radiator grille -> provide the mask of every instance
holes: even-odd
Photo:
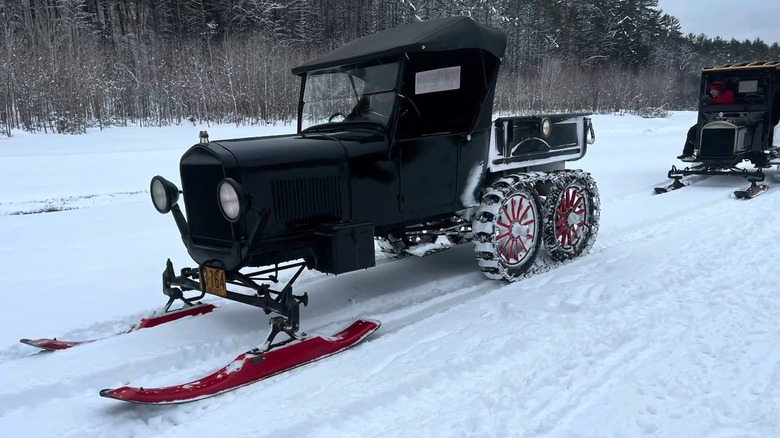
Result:
[[[736,129],[725,129],[720,128],[716,129],[704,129],[702,132],[701,146],[699,154],[699,158],[730,158],[734,156]]]
[[[186,208],[190,234],[193,243],[211,246],[230,246],[233,240],[231,225],[223,216],[218,205],[217,185],[225,177],[223,168],[218,158],[204,151],[195,151],[184,159],[180,168],[181,174],[183,195]]]
[[[304,177],[274,180],[272,184],[274,215],[277,220],[285,222],[292,222],[321,217],[340,218],[341,206],[339,191],[339,180],[337,176],[320,176],[318,177]]]

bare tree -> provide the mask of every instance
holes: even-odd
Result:
[[[681,35],[679,20],[660,11],[657,0],[337,0],[0,0],[0,121],[0,132],[10,135],[13,129],[82,132],[87,128],[122,124],[157,125],[192,122],[250,124],[295,118],[299,79],[290,74],[291,67],[361,36],[409,22],[461,14],[506,32],[508,42],[496,95],[497,111],[525,112],[554,110],[631,111],[650,113],[656,110],[691,108],[696,104],[700,67],[731,61],[780,58],[778,42],[724,40],[703,35]]]

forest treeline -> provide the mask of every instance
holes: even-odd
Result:
[[[656,0],[325,0],[0,0],[0,127],[0,131],[9,136],[12,129],[81,133],[88,127],[134,124],[162,125],[194,122],[252,124],[294,120],[300,83],[289,69],[360,36],[408,22],[461,14],[507,32],[508,44],[497,92],[496,110],[509,113],[586,110],[596,112],[629,111],[647,115],[696,106],[700,68],[727,62],[780,59],[778,42],[724,40],[703,35],[682,35],[679,20],[660,11]]]

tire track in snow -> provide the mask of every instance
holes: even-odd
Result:
[[[12,400],[18,397],[24,397],[29,400],[45,401],[51,392],[56,390],[58,394],[81,395],[85,387],[99,388],[117,380],[122,380],[121,376],[134,376],[133,381],[148,384],[140,381],[149,376],[151,381],[170,380],[171,375],[191,375],[194,368],[209,371],[222,365],[214,356],[238,354],[234,346],[256,344],[258,339],[257,325],[252,325],[245,333],[226,338],[204,343],[200,340],[194,340],[199,344],[182,346],[159,354],[146,355],[121,363],[105,363],[102,368],[91,370],[81,377],[70,381],[39,385],[34,388],[7,393],[0,393],[0,414],[13,406]],[[375,304],[370,301],[361,306],[355,306],[361,313],[386,319],[385,326],[376,336],[377,338],[398,332],[407,325],[426,320],[446,309],[475,300],[483,293],[509,286],[485,280],[482,284],[464,292],[457,290],[439,290],[436,295],[420,300],[420,296],[427,297],[423,291],[417,296],[411,295],[413,304],[405,306],[401,303],[388,307],[386,301],[379,299]],[[672,220],[665,216],[663,222],[656,219],[651,227],[642,227],[640,233],[633,229],[610,239],[584,258],[573,261],[569,265],[581,265],[578,270],[585,272],[596,260],[589,261],[599,254],[607,254],[612,247],[642,240],[657,239],[667,230],[699,221],[739,207],[738,201],[726,198],[707,209],[696,209]],[[333,325],[335,321],[345,321],[351,318],[338,317],[339,313],[345,314],[344,309],[334,309],[316,317],[315,321],[320,324]],[[547,273],[522,282],[552,283],[558,275]],[[414,287],[421,290],[435,281],[427,281]],[[364,277],[369,283],[362,286],[369,287],[373,275]],[[716,208],[730,203],[734,206],[726,208]],[[202,351],[209,351],[208,357],[204,357]],[[349,308],[346,313],[354,312],[356,308]],[[99,348],[98,343],[89,347]]]
[[[239,308],[246,320],[239,333],[230,332],[238,324],[216,327],[229,318],[224,307],[211,314],[183,320],[169,325],[104,339],[68,350],[46,354],[37,354],[0,362],[0,371],[25,364],[30,369],[23,373],[8,371],[8,375],[15,374],[23,380],[0,390],[0,415],[19,406],[17,400],[23,399],[33,403],[45,403],[54,392],[60,396],[76,396],[82,394],[86,388],[93,388],[95,393],[104,387],[127,384],[142,385],[148,387],[181,383],[204,375],[226,364],[237,355],[261,343],[267,333],[267,327],[263,322],[265,318],[257,309],[241,305],[232,305],[231,308]],[[184,345],[163,347],[157,344],[154,351],[139,350],[137,355],[117,351],[118,347],[141,337],[149,340],[157,330],[191,332],[198,332],[192,327],[204,326],[207,331],[217,331],[221,336],[212,336],[208,339],[192,339]],[[436,313],[456,303],[473,298],[484,288],[477,287],[465,293],[445,294],[428,294],[422,284],[419,292],[413,296],[415,314],[422,312]],[[415,318],[407,309],[396,306],[389,306],[382,300],[352,305],[352,313],[368,309],[373,314],[386,315],[393,314],[402,319]],[[354,318],[349,317],[336,320],[318,315],[308,325],[313,333],[330,334]],[[83,357],[95,357],[95,350],[113,350],[115,354],[105,354],[99,368],[83,368],[76,365]],[[386,324],[376,336],[381,336],[392,331],[392,324]],[[36,376],[43,376],[34,386],[24,382],[24,376],[31,380]],[[65,368],[67,373],[57,373],[54,368]],[[209,324],[198,323],[207,317]],[[481,278],[473,273],[466,276]],[[250,315],[259,316],[252,321]]]
[[[235,355],[259,343],[264,332],[256,328],[263,325],[256,322],[247,326],[245,332],[210,341],[199,339],[195,345],[185,345],[151,354],[147,353],[129,359],[125,354],[117,355],[117,362],[105,362],[102,368],[77,376],[71,375],[65,380],[57,379],[50,383],[41,382],[33,388],[0,391],[0,414],[14,407],[13,399],[37,400],[44,402],[51,393],[76,395],[83,392],[84,388],[101,388],[118,381],[125,385],[130,378],[132,383],[152,386],[183,382],[172,377],[180,374],[187,381],[218,368],[223,364],[218,358],[223,355],[225,364]],[[469,284],[469,278],[479,278],[478,284],[462,289],[432,292],[426,291],[436,280],[416,286],[417,292],[412,294],[403,292],[404,297],[388,302],[385,297],[350,306],[349,312],[371,316],[383,322],[383,326],[374,338],[390,335],[411,323],[421,321],[450,308],[476,299],[492,290],[511,286],[505,283],[483,280],[480,273],[462,274],[463,280],[455,283],[460,285]],[[342,326],[355,317],[333,318],[333,313],[338,313],[342,310],[313,317],[312,325],[316,327],[312,332],[330,333],[336,329],[328,328]],[[48,354],[53,359],[57,356],[89,354],[88,349],[99,348],[101,343],[111,344],[129,342],[130,334],[120,337],[110,338],[70,350]],[[402,306],[402,301],[413,301],[412,305]],[[203,357],[201,351],[210,351],[209,356]],[[464,247],[450,251],[467,252]],[[256,309],[248,308],[248,313]],[[214,315],[222,313],[218,309]]]
[[[47,213],[100,206],[104,206],[129,201],[149,193],[146,189],[136,191],[121,191],[117,192],[56,197],[42,200],[36,200],[13,202],[0,202],[0,216],[5,215],[23,215]]]
[[[582,333],[589,333],[589,326],[575,327],[565,331],[552,333],[538,342],[523,346],[521,355],[512,354],[513,347],[517,347],[517,342],[506,341],[510,346],[509,351],[501,350],[491,351],[489,355],[484,355],[492,360],[496,358],[507,358],[506,360],[502,359],[502,363],[506,362],[505,368],[501,368],[493,362],[490,367],[495,371],[498,367],[500,372],[506,371],[508,373],[528,362],[533,364],[534,360],[528,360],[528,353],[538,349],[543,350],[545,342],[557,338],[566,339]],[[636,338],[644,335],[646,325],[639,324],[631,330],[638,336],[625,341],[626,346],[615,353],[599,358],[601,362],[608,363],[610,367],[602,368],[596,368],[594,372],[601,376],[608,375],[610,370],[617,368],[624,358],[638,351],[643,355],[635,360],[635,366],[641,365],[645,359],[653,354],[655,350],[647,350],[642,353],[640,348],[642,344],[637,343]],[[616,318],[610,313],[603,317],[607,320],[632,321],[632,316],[644,314],[662,312],[667,303],[661,302],[656,303],[656,308],[650,309],[644,303],[648,300],[656,299],[656,295],[646,295],[638,297],[627,297],[611,307],[603,307],[599,309],[606,310],[621,311],[626,314]],[[381,341],[377,340],[371,342],[365,346],[396,353],[379,362],[376,369],[372,369],[372,372],[380,373],[393,364],[408,362],[414,363],[423,362],[418,358],[409,358],[409,356],[414,357],[413,348],[409,346],[402,348],[387,347],[376,343]],[[448,367],[426,368],[422,374],[417,375],[412,370],[394,371],[394,375],[410,376],[409,380],[402,382],[404,388],[419,388],[423,391],[427,390],[432,396],[436,392],[436,388],[428,388],[431,374],[437,377],[433,381],[438,381],[440,373],[447,373]],[[341,411],[346,419],[354,409],[360,409],[359,405],[368,406],[374,406],[373,410],[379,411],[384,415],[395,415],[393,403],[388,406],[382,404],[384,400],[393,400],[398,397],[392,388],[359,403],[348,406]],[[451,382],[458,387],[466,386],[464,393],[489,391],[493,388],[485,388],[479,377],[479,371],[461,373],[463,377],[452,377]],[[551,370],[548,374],[538,372],[531,377],[538,377],[538,379],[529,378],[529,380],[539,380],[549,382],[555,382],[561,378],[557,375],[562,373],[560,364],[551,364],[547,367]],[[307,420],[303,428],[283,429],[282,433],[304,430],[311,428],[316,429],[318,424],[325,420],[318,418]],[[520,328],[513,331],[521,337],[523,333],[536,333],[540,331],[534,324],[530,324],[524,328]],[[416,324],[403,327],[397,335],[409,337],[410,330],[413,334]],[[414,397],[406,397],[404,401],[407,410],[415,411]],[[350,426],[339,424],[330,426],[329,430],[340,430],[343,425],[348,431]],[[468,337],[468,330],[455,334],[455,338]],[[522,314],[519,320],[533,320],[533,315]],[[419,409],[424,412],[423,405],[431,401],[421,396],[422,401]],[[516,392],[524,394],[533,393],[533,391],[527,391],[523,388],[519,389],[515,388]],[[436,336],[438,342],[447,342],[446,338]],[[585,393],[589,387],[587,382],[581,385]],[[651,278],[658,273],[647,273],[647,277]],[[462,363],[453,363],[453,368],[458,368]],[[478,381],[473,387],[467,384],[472,381]],[[695,280],[689,278],[688,283],[693,284]],[[580,274],[585,277],[587,274],[584,270]],[[674,338],[675,334],[670,334],[668,338]],[[571,296],[564,299],[571,302]],[[585,336],[587,340],[595,336]],[[595,339],[603,339],[604,335],[600,338],[596,335]],[[345,385],[349,386],[351,384],[348,380]],[[421,325],[425,321],[416,321]],[[328,435],[321,429],[322,435]],[[564,364],[563,368],[572,366]],[[396,336],[387,340],[395,340]],[[458,315],[452,315],[456,320]],[[606,338],[613,333],[607,333]],[[650,321],[654,316],[650,314]],[[468,339],[461,341],[468,343]],[[548,353],[541,356],[548,357]],[[577,275],[568,275],[573,278]],[[658,269],[663,271],[663,266]],[[571,281],[576,283],[576,278]],[[498,340],[498,345],[503,341]],[[448,349],[445,345],[442,349]],[[443,399],[442,404],[447,402]],[[498,311],[503,313],[503,309]],[[565,407],[560,408],[565,411]]]
[[[594,246],[594,252],[599,252],[616,246],[643,240],[652,239],[662,235],[669,230],[686,230],[691,228],[692,224],[699,224],[705,219],[717,217],[727,212],[738,212],[744,207],[743,202],[759,201],[760,197],[754,200],[747,201],[734,199],[730,192],[722,193],[718,190],[716,195],[710,196],[685,197],[691,202],[686,202],[684,206],[669,210],[660,215],[621,227],[601,228],[599,238]],[[631,208],[631,204],[624,205],[613,204],[612,208],[616,210]],[[658,199],[683,194],[673,193],[658,195]],[[770,191],[761,196],[765,197],[775,193]]]
[[[115,348],[112,353],[104,354],[99,367],[85,367],[81,357],[101,357],[92,351],[102,349],[99,344],[91,344],[78,347],[81,351],[69,350],[34,356],[28,359],[43,361],[51,360],[50,364],[31,363],[30,361],[18,362],[27,364],[25,372],[16,371],[12,373],[17,377],[14,382],[8,382],[0,391],[0,417],[7,412],[20,408],[19,400],[25,400],[28,408],[50,401],[52,394],[62,397],[78,396],[91,389],[97,398],[97,391],[105,387],[130,381],[127,377],[154,372],[175,373],[167,364],[191,361],[193,371],[204,369],[204,374],[211,371],[203,361],[203,353],[204,349],[212,353],[209,362],[214,363],[222,356],[225,364],[241,352],[223,341],[208,343],[189,345],[150,352],[137,351],[137,356],[125,354]],[[3,364],[0,369],[8,368]]]
[[[676,259],[655,268],[658,272],[645,277],[660,279],[675,272],[701,272],[701,276],[687,276],[675,279],[673,285],[680,291],[679,302],[655,302],[655,309],[648,309],[644,303],[638,307],[644,312],[627,312],[616,320],[629,321],[642,313],[655,313],[658,320],[663,321],[668,318],[661,317],[669,306],[676,307],[683,303],[691,307],[687,311],[691,318],[670,322],[678,326],[670,332],[667,327],[654,331],[644,331],[640,336],[654,339],[653,348],[640,352],[641,360],[630,358],[618,373],[597,373],[574,394],[566,394],[541,410],[545,418],[538,424],[550,426],[537,429],[542,436],[555,431],[562,432],[572,418],[583,412],[587,407],[600,400],[604,400],[604,392],[622,378],[632,382],[631,373],[644,364],[661,362],[669,356],[669,351],[706,351],[707,348],[697,347],[707,335],[692,328],[711,326],[716,317],[731,309],[743,312],[749,322],[751,316],[762,313],[755,309],[744,309],[746,300],[742,297],[730,298],[729,291],[721,292],[722,296],[712,295],[711,291],[718,291],[719,284],[733,274],[729,272],[706,272],[707,259],[703,258],[688,258]],[[739,260],[750,256],[749,250],[744,254],[734,254],[735,243],[740,241],[739,235],[735,234],[728,239],[721,239],[708,249],[709,253],[721,255],[728,253]],[[665,420],[656,418],[655,409],[648,407],[644,421],[636,420],[643,433],[654,433]],[[634,296],[627,299],[614,301],[613,305],[624,302],[627,310],[631,309]],[[759,285],[746,285],[744,290],[751,291],[763,290]],[[710,308],[708,312],[697,312],[695,306]],[[731,301],[725,309],[721,303],[714,300]],[[696,240],[684,243],[686,248],[696,244]],[[730,315],[726,320],[743,320]],[[737,352],[733,355],[740,358],[745,352]],[[777,358],[770,362],[777,368]],[[728,410],[722,418],[730,418]],[[771,210],[771,204],[767,203],[765,209]],[[724,328],[723,332],[729,332],[730,328]],[[705,230],[704,235],[713,234]],[[674,381],[668,388],[674,388]],[[737,342],[726,344],[741,345]],[[637,266],[633,262],[628,266]],[[660,296],[663,292],[654,294]]]
[[[37,395],[20,393],[0,393],[0,414],[3,410],[5,396],[15,398],[24,395],[30,400],[45,399],[47,394],[56,389],[62,393],[77,393],[81,388],[99,386],[101,382],[109,382],[123,376],[137,376],[134,381],[141,381],[146,377],[151,377],[155,380],[154,370],[158,368],[184,370],[193,368],[193,362],[181,360],[186,357],[198,363],[197,354],[187,353],[188,346],[184,346],[157,356],[151,356],[147,362],[137,358],[125,363],[110,365],[91,374],[64,383],[60,382],[50,385],[38,385],[33,392]],[[387,308],[387,301],[377,300],[378,305],[372,305],[352,306],[352,313],[357,308],[361,313],[381,319],[385,319],[385,326],[377,336],[396,331],[403,325],[413,321],[424,319],[446,308],[474,299],[485,292],[507,284],[485,281],[471,293],[463,294],[457,290],[441,291],[434,296],[423,297],[425,304],[420,303],[420,296],[413,297],[411,301],[416,304],[407,307],[398,302],[396,307]],[[202,345],[203,349],[213,353],[204,361],[214,363],[213,356],[235,352],[235,345],[243,343],[238,340],[227,341],[222,339]],[[338,319],[333,317],[332,313],[340,313],[339,308],[332,312],[317,316],[315,323],[343,325],[349,318]],[[237,337],[242,340],[244,345],[251,345],[251,337],[257,338],[257,332],[251,329],[245,334]],[[638,240],[644,237],[633,233],[619,242],[623,244],[629,241]],[[408,316],[396,319],[392,313],[408,313]],[[433,281],[419,285],[417,289],[424,289]],[[605,251],[608,247],[603,247],[600,251]],[[152,376],[146,375],[146,369]],[[325,334],[331,330],[324,330]],[[321,280],[315,277],[314,281]]]
[[[652,323],[658,315],[664,313],[669,303],[658,299],[662,292],[641,297],[631,296],[613,303],[612,307],[602,307],[603,310],[621,311],[625,314],[615,318],[608,313],[604,319],[615,319],[619,321],[631,321],[639,315],[647,315],[644,321],[638,324],[632,325],[631,330],[637,336],[626,341],[623,347],[599,360],[603,364],[588,375],[597,376],[578,385],[571,403],[562,402],[557,393],[547,400],[546,409],[537,411],[543,415],[534,426],[534,431],[542,433],[547,429],[553,430],[550,425],[565,423],[568,417],[576,414],[593,401],[615,371],[619,371],[620,375],[627,375],[659,354],[667,347],[677,345],[679,336],[685,332],[688,324],[697,325],[692,321],[673,321],[677,328],[671,332],[665,327],[657,329],[663,336],[649,336],[654,339],[651,349],[639,339],[648,336],[646,329],[648,323]],[[368,400],[362,400],[362,406],[375,406],[372,410],[382,412],[378,415],[395,415],[394,403],[387,406],[380,404],[384,400],[391,400],[398,395],[389,390],[372,397]],[[480,380],[474,373],[465,372],[462,378],[453,378],[452,382],[459,387],[464,387],[464,393],[489,391],[494,388],[485,388],[481,384],[469,385],[468,382]],[[566,375],[566,368],[574,369],[571,364],[560,367],[551,363],[549,373],[536,374],[537,380],[552,382],[560,381],[560,374]],[[488,357],[508,357],[506,369],[509,370],[528,361],[526,356],[508,354],[504,351],[494,351]],[[398,351],[398,354],[386,359],[384,365],[378,367],[377,372],[382,372],[391,363],[403,363],[406,356],[414,349],[410,347],[396,350],[387,347],[387,351]],[[701,295],[706,295],[708,282],[694,277],[689,277],[675,283],[679,288],[688,289],[700,283],[705,291]],[[427,379],[425,374],[402,383],[405,388],[421,388],[425,392]],[[316,418],[307,421],[302,427],[282,429],[283,433],[303,430],[316,429],[323,419]],[[331,424],[324,432],[322,427],[311,435],[327,435],[327,430],[350,430],[348,424]],[[343,408],[344,419],[351,420],[349,412],[354,408],[360,410],[359,403]],[[657,272],[646,273],[645,277],[652,279],[661,273],[666,274],[667,266],[658,267]],[[404,398],[405,410],[414,411],[416,405],[407,399],[418,399],[412,396]],[[711,311],[705,314],[698,314],[695,320],[705,322],[713,316]],[[431,387],[429,391],[431,397],[444,405],[447,401],[435,397],[436,388]],[[444,368],[434,368],[425,371],[438,377]],[[642,424],[645,432],[651,432],[657,427],[651,423]],[[432,401],[420,396],[420,410],[424,411],[422,404]],[[572,332],[556,333],[559,338],[566,339]],[[394,375],[408,375],[406,371],[402,372],[395,371]],[[534,392],[520,389],[516,391],[525,394]],[[578,327],[573,332],[578,333],[587,328]],[[653,307],[649,306],[645,303],[655,300]],[[526,346],[523,351],[532,351],[531,346]],[[533,330],[516,330],[516,332],[533,332]],[[494,372],[498,365],[492,364]],[[701,296],[701,300],[707,300],[706,296]],[[712,282],[718,282],[716,277]],[[621,364],[628,363],[627,367]],[[462,332],[457,336],[466,334]],[[410,421],[405,424],[415,423]]]
[[[299,436],[301,431],[312,430],[311,436],[327,436],[330,431],[340,431],[349,436],[359,433],[358,427],[353,425],[353,420],[371,425],[373,418],[398,416],[405,424],[426,423],[433,429],[413,433],[409,431],[381,431],[381,436],[430,436],[433,431],[445,436],[455,435],[469,429],[457,422],[452,424],[451,419],[402,418],[410,412],[425,412],[425,406],[431,403],[456,404],[464,398],[478,411],[481,405],[489,406],[499,401],[490,394],[510,398],[506,403],[517,404],[518,409],[534,410],[534,404],[527,399],[559,381],[571,364],[550,363],[535,371],[531,365],[538,364],[539,359],[550,356],[547,346],[552,335],[565,339],[581,337],[594,338],[594,327],[575,326],[538,338],[533,335],[540,333],[539,321],[550,316],[538,315],[501,307],[486,310],[492,306],[481,306],[482,317],[488,325],[493,314],[500,314],[499,320],[517,312],[523,316],[518,319],[533,321],[500,333],[493,330],[487,330],[492,336],[470,334],[470,325],[474,318],[462,315],[472,313],[468,306],[459,306],[454,315],[438,315],[433,318],[463,318],[466,326],[458,333],[437,332],[421,336],[418,327],[437,324],[429,319],[402,327],[395,336],[370,341],[363,350],[363,354],[377,356],[380,350],[393,352],[380,360],[374,359],[376,366],[368,369],[369,375],[362,379],[364,383],[386,372],[403,377],[395,384],[324,415],[315,414],[293,427],[268,430],[274,434]],[[611,351],[598,362],[604,367],[600,374],[608,374],[643,346],[634,339],[630,339],[620,348]],[[419,366],[420,363],[441,363],[435,357],[450,351],[462,351],[443,366]],[[515,385],[490,380],[494,374],[506,375],[508,381],[519,380],[521,384]],[[596,339],[624,336],[617,330],[613,330]],[[347,387],[362,385],[347,376],[346,381],[340,383]],[[503,436],[518,435],[515,429],[513,433],[484,435]],[[459,388],[458,394],[451,394],[446,388]],[[405,347],[403,339],[411,340]],[[346,395],[337,393],[338,400]],[[479,431],[470,431],[481,437]],[[367,413],[364,406],[371,406]],[[557,392],[550,397],[561,395]],[[514,293],[508,290],[505,295]]]

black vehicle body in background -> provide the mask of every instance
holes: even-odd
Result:
[[[684,186],[680,179],[689,175],[733,175],[747,177],[753,187],[765,178],[764,169],[780,163],[780,150],[773,145],[774,129],[780,119],[780,61],[733,63],[704,68],[701,75],[700,100],[696,131],[695,165],[682,169],[673,166],[668,175],[674,180],[669,190]],[[709,86],[718,81],[723,82],[736,98],[734,104],[716,105],[707,98],[705,93]],[[754,166],[753,170],[737,166],[748,161]]]
[[[594,136],[588,113],[493,118],[493,103],[499,67],[507,42],[503,33],[460,16],[405,25],[361,38],[292,70],[301,80],[297,133],[291,135],[206,141],[196,144],[181,157],[180,168],[186,218],[177,204],[179,189],[161,177],[153,178],[151,188],[154,205],[162,213],[173,212],[185,246],[198,266],[175,275],[170,261],[162,278],[169,304],[189,290],[198,290],[260,307],[278,315],[274,327],[292,336],[298,329],[298,307],[309,299],[304,295],[293,295],[291,284],[305,267],[335,275],[375,266],[375,245],[396,255],[423,254],[473,240],[480,268],[488,277],[515,280],[546,264],[559,263],[588,251],[598,230],[599,206],[597,186],[586,172],[565,170],[564,162],[582,158]],[[282,290],[270,289],[282,269],[298,270]],[[233,286],[250,287],[255,293],[236,292]],[[266,267],[256,272],[246,272],[249,267]]]

